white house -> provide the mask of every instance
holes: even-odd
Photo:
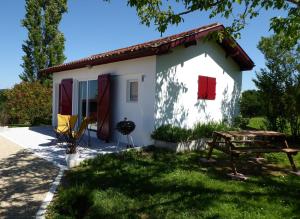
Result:
[[[240,95],[242,83],[242,71],[250,70],[255,66],[253,62],[241,47],[231,38],[225,39],[220,43],[213,40],[207,40],[206,36],[213,32],[224,30],[224,26],[217,23],[178,34],[152,41],[116,50],[95,55],[75,61],[63,64],[42,70],[40,74],[53,74],[53,125],[56,124],[57,113],[68,114],[78,114],[80,119],[86,116],[92,116],[97,119],[97,123],[92,127],[101,139],[109,141],[116,141],[117,133],[115,129],[116,123],[122,120],[126,117],[130,120],[135,122],[136,128],[132,135],[137,145],[148,145],[153,143],[150,135],[155,128],[162,124],[172,124],[184,127],[192,127],[197,123],[211,121],[231,120],[239,111],[238,102]]]

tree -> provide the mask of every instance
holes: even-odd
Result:
[[[28,30],[28,38],[22,46],[22,48],[25,54],[22,58],[23,60],[23,73],[19,75],[22,81],[33,82],[38,80],[45,82],[50,79],[50,75],[39,75],[39,70],[59,64],[61,64],[65,59],[64,52],[64,44],[65,40],[63,35],[59,30],[59,24],[62,18],[63,13],[67,12],[67,0],[26,0],[26,13],[25,17],[22,21],[22,26]]]
[[[240,107],[241,113],[243,117],[249,117],[262,116],[263,114],[262,107],[263,109],[263,104],[260,98],[259,94],[257,90],[247,90],[242,93],[240,103]]]
[[[289,36],[289,43],[295,45],[298,39],[300,39],[300,0],[221,0],[179,0],[173,1],[157,0],[127,0],[127,4],[131,7],[135,8],[139,17],[140,17],[142,23],[148,26],[152,23],[156,25],[158,30],[162,33],[167,29],[168,25],[173,24],[177,25],[184,21],[184,15],[194,12],[209,12],[209,17],[212,18],[218,15],[227,18],[233,16],[233,23],[227,28],[226,32],[236,37],[240,36],[240,30],[244,28],[248,19],[251,19],[259,15],[261,9],[269,10],[270,9],[283,10],[289,12],[286,18],[276,17],[272,18],[270,27],[277,33],[284,32]],[[178,8],[182,10],[175,10]]]
[[[7,100],[6,95],[7,90],[5,89],[0,89],[0,126],[3,126],[7,124],[8,118],[8,117],[5,112],[5,105]]]
[[[266,67],[257,72],[257,78],[254,82],[259,90],[260,96],[264,104],[264,113],[269,123],[269,128],[276,130],[283,131],[286,125],[289,125],[293,135],[299,135],[300,119],[300,53],[299,44],[291,48],[287,48],[285,44],[285,37],[284,33],[279,35],[275,35],[268,38],[262,38],[259,43],[258,47],[264,54],[266,61]]]
[[[2,109],[4,104],[6,101],[6,96],[5,95],[6,89],[0,89],[0,112],[1,110]]]

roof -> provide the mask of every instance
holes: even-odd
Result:
[[[89,57],[66,63],[47,68],[40,71],[41,74],[57,73],[58,72],[75,69],[98,65],[127,60],[137,58],[155,55],[161,55],[169,52],[171,49],[181,45],[189,46],[194,44],[197,40],[202,38],[213,32],[220,31],[225,29],[223,25],[218,23],[214,23],[209,25],[200,27],[195,29],[166,37],[151,41],[135,45],[128,47],[106,52],[90,56]],[[242,71],[246,70],[250,70],[254,67],[254,63],[251,59],[235,40],[232,38],[227,38],[223,40],[223,42],[219,43],[225,50],[227,55],[232,57],[240,67]],[[236,45],[234,47],[231,45]]]

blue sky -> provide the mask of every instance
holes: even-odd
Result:
[[[91,55],[131,45],[158,38],[160,37],[160,33],[156,31],[154,26],[148,27],[141,24],[134,9],[127,6],[126,1],[112,0],[110,4],[99,0],[69,0],[68,6],[70,10],[64,16],[60,26],[61,31],[64,33],[66,40],[65,48],[66,61],[70,61]],[[18,76],[22,71],[21,65],[23,52],[21,48],[23,42],[27,36],[27,32],[20,24],[21,19],[25,16],[25,0],[0,0],[0,25],[1,29],[0,40],[0,89],[12,87],[16,83],[20,81]],[[275,15],[279,15],[279,12],[270,11],[266,12],[262,10],[262,14],[256,19],[249,21],[249,25],[242,32],[242,38],[237,41],[253,60],[257,66],[251,71],[243,72],[243,90],[255,88],[252,80],[255,76],[255,71],[264,66],[264,58],[260,51],[256,47],[261,36],[267,36],[271,34],[269,31],[269,19]],[[199,13],[194,13],[186,16],[185,21],[178,26],[170,26],[163,36],[174,34],[214,22],[219,22],[225,25],[230,21],[218,18],[212,19],[208,19],[207,14]]]

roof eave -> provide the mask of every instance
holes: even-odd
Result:
[[[44,69],[39,72],[42,74],[49,74],[56,73],[64,71],[93,66],[105,64],[122,61],[155,55],[159,55],[167,53],[173,48],[188,43],[201,39],[211,33],[218,31],[226,29],[222,24],[215,24],[203,30],[197,28],[198,32],[194,33],[191,31],[186,32],[180,37],[171,40],[167,42],[163,42],[158,45],[151,46],[147,47],[138,47],[134,50],[130,50],[127,48],[123,49],[123,51],[117,50],[116,54],[113,54],[114,50],[106,55],[106,53],[92,56],[88,58]],[[239,64],[241,71],[251,70],[254,66],[254,63],[251,59],[235,40],[231,38],[232,39],[226,39],[220,44],[226,51],[230,56],[234,53],[238,52],[238,56],[232,58]],[[232,42],[236,47],[237,48],[232,47]],[[134,48],[134,46],[130,48]]]

